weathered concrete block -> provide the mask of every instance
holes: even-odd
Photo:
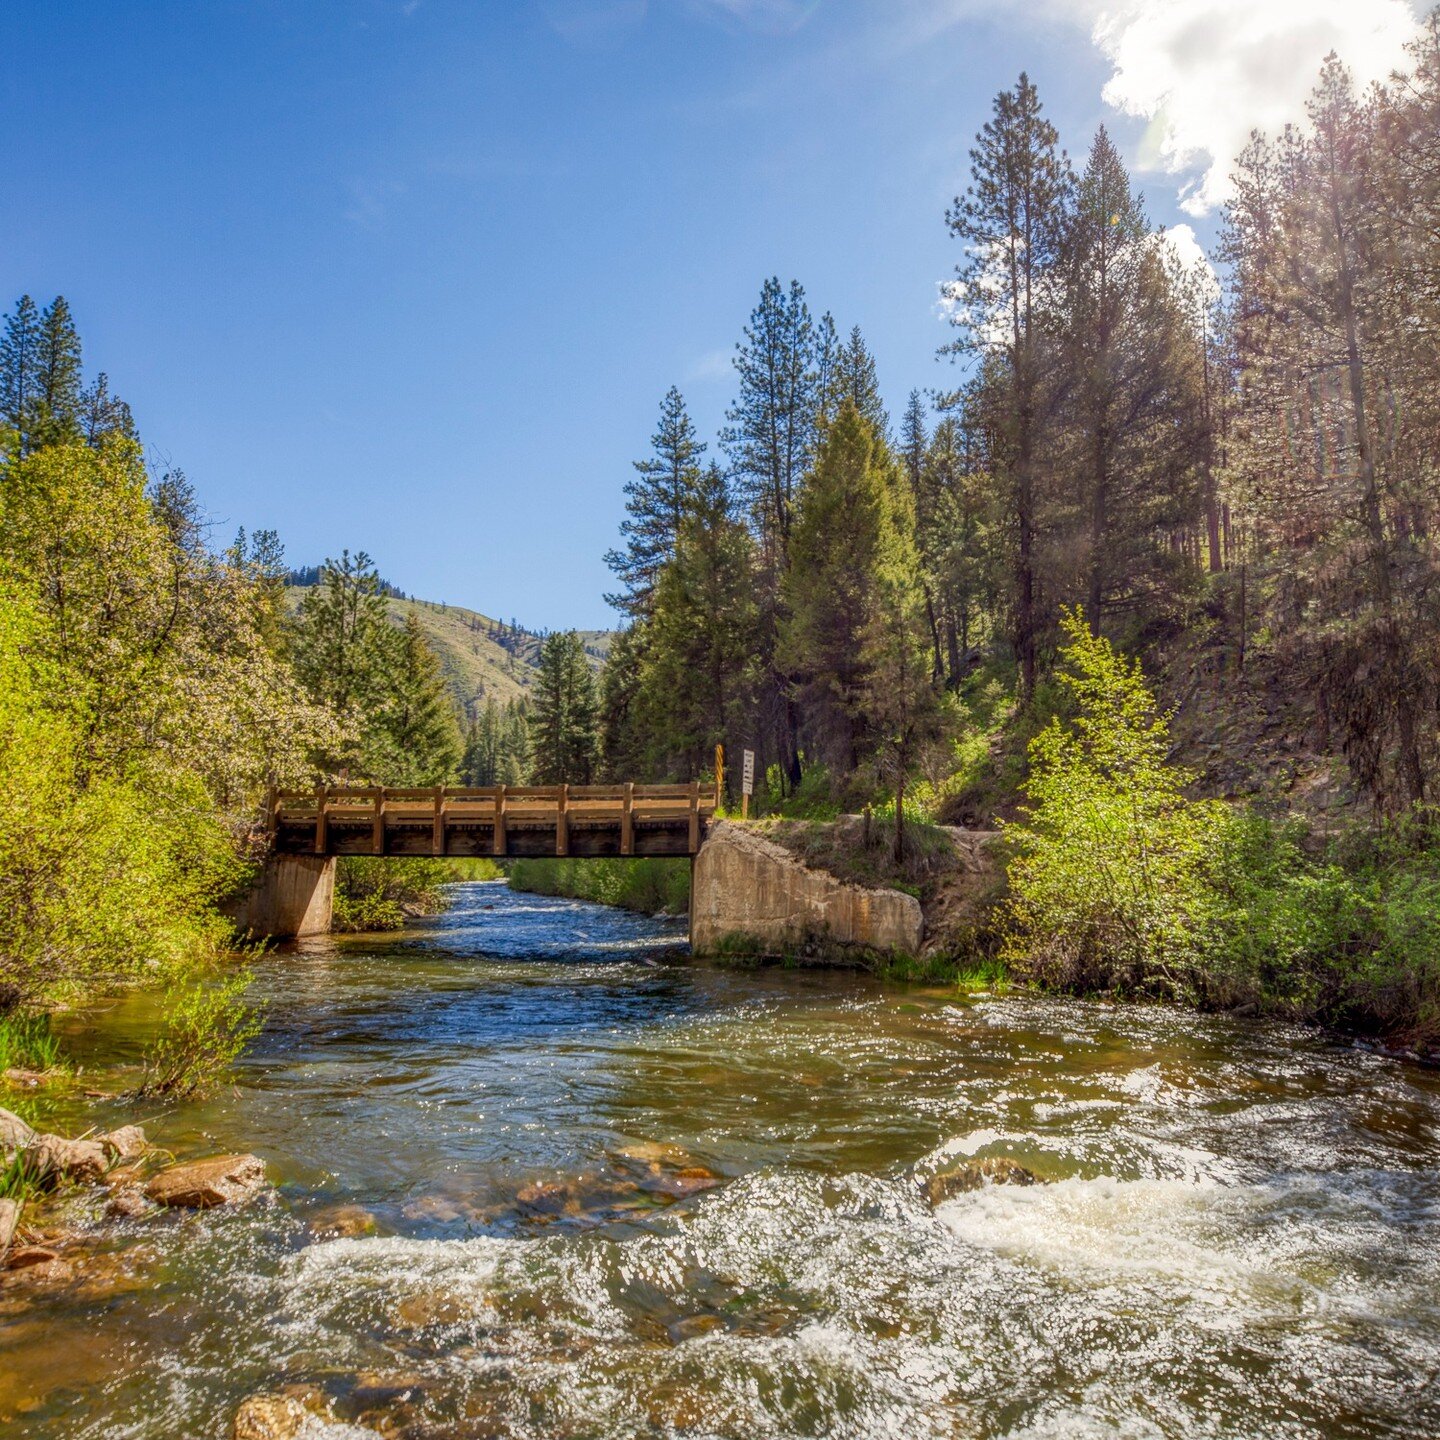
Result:
[[[261,875],[251,893],[226,910],[239,931],[260,937],[297,938],[331,932],[336,861],[333,857],[308,855],[274,854],[266,862]]]
[[[818,940],[837,947],[919,954],[925,930],[919,900],[898,890],[864,888],[810,868],[784,848],[739,825],[723,822],[714,824],[695,861],[692,882],[691,942],[696,955],[720,952],[726,937],[745,937],[766,954],[781,955]]]

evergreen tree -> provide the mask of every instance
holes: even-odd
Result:
[[[621,630],[613,639],[602,674],[599,718],[601,765],[606,780],[621,781],[645,775],[645,753],[649,740],[641,693],[642,667],[648,639],[649,625],[643,622]]]
[[[1203,379],[1182,280],[1149,225],[1116,150],[1102,126],[1079,185],[1065,241],[1062,292],[1065,393],[1062,404],[1061,468],[1074,481],[1063,488],[1079,505],[1054,528],[1081,538],[1072,551],[1083,556],[1085,616],[1097,635],[1105,615],[1122,607],[1160,613],[1186,585],[1199,581],[1184,546],[1175,545],[1176,536],[1193,534],[1201,521],[1200,472],[1204,454]]]
[[[836,364],[836,390],[841,403],[848,398],[869,425],[877,440],[887,440],[889,433],[889,418],[880,396],[875,363],[858,325],[852,328],[848,341],[840,347]]]
[[[1040,626],[1036,542],[1039,525],[1041,454],[1047,412],[1044,309],[1047,283],[1061,254],[1074,180],[1053,126],[1043,116],[1036,89],[1023,73],[1013,90],[1001,92],[971,154],[973,179],[965,195],[957,197],[946,216],[950,231],[966,248],[951,293],[959,303],[954,318],[964,333],[947,351],[980,355],[983,410],[992,428],[995,478],[1003,483],[1014,528],[1012,630],[1024,696],[1034,694]]]
[[[793,677],[806,735],[836,781],[855,772],[864,746],[864,703],[868,664],[866,639],[872,625],[877,572],[884,553],[890,521],[890,459],[853,402],[847,399],[829,428],[802,497],[792,537],[791,566],[784,580],[785,619],[779,645],[780,663]]]
[[[811,454],[819,399],[815,328],[800,283],[792,280],[787,294],[776,276],[764,282],[761,297],[734,357],[741,391],[729,411],[722,441],[741,500],[749,507],[770,568],[779,573],[787,553],[794,505]]]
[[[827,311],[817,324],[815,338],[815,373],[816,415],[811,450],[817,449],[825,427],[838,414],[843,396],[840,369],[842,346],[833,316]]]
[[[81,344],[68,304],[63,296],[57,296],[41,315],[39,324],[38,385],[31,443],[37,445],[59,443],[80,437],[82,383]]]
[[[659,570],[673,555],[687,500],[700,478],[699,458],[707,447],[698,441],[681,393],[672,386],[662,404],[659,424],[652,440],[652,457],[633,464],[638,476],[625,485],[627,518],[620,526],[626,549],[607,552],[606,563],[625,586],[621,593],[606,596],[607,602],[633,619],[648,615]]]
[[[388,630],[388,661],[382,673],[382,701],[367,725],[368,770],[384,776],[385,782],[405,786],[437,785],[452,782],[461,758],[461,742],[453,704],[446,686],[439,658],[427,641],[417,615],[409,613],[400,631]]]
[[[908,488],[892,485],[888,492],[888,514],[876,556],[870,621],[864,637],[865,677],[862,703],[865,719],[881,775],[894,799],[893,858],[899,863],[905,852],[905,804],[908,779],[920,747],[938,734],[940,711],[928,649],[930,630],[926,615],[927,596],[920,582],[920,559],[916,544],[913,502]]]
[[[746,737],[753,699],[753,668],[758,614],[753,587],[753,539],[734,515],[725,478],[717,465],[710,466],[683,524],[675,558],[661,573],[653,619],[647,633],[643,667],[644,717],[662,743],[652,746],[657,769],[676,779],[689,779],[708,771],[716,744],[725,744],[733,753]]]
[[[6,317],[3,337],[0,341],[0,415],[7,430],[14,433],[17,452],[24,455],[31,448],[30,437],[41,392],[41,322],[38,309],[30,295],[22,295],[12,313]]]
[[[319,583],[307,589],[295,622],[293,650],[296,673],[312,699],[341,717],[357,744],[361,731],[371,723],[383,701],[386,669],[390,662],[392,634],[378,572],[367,553],[352,555],[345,549],[339,561],[326,559]],[[352,747],[344,753],[327,757],[332,766],[365,768],[368,758],[364,750]]]
[[[79,430],[85,441],[92,446],[100,444],[107,435],[119,435],[131,440],[138,440],[138,435],[128,403],[110,393],[108,375],[100,371],[91,386],[84,390],[80,398],[78,421]]]
[[[591,783],[597,755],[597,708],[594,680],[578,635],[574,631],[553,633],[542,642],[535,690],[534,715],[531,731],[534,775],[538,784]]]

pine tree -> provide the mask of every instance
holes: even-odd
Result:
[[[624,551],[610,550],[604,560],[625,586],[621,593],[606,596],[607,602],[632,619],[645,617],[651,608],[656,578],[661,567],[673,556],[678,532],[688,498],[700,479],[699,459],[707,447],[698,441],[681,392],[672,386],[662,402],[660,420],[652,441],[652,457],[633,463],[638,477],[625,485],[627,518],[620,528],[625,541]]]
[[[418,617],[411,611],[400,631],[389,631],[389,659],[383,670],[383,699],[367,725],[368,770],[373,775],[382,775],[387,783],[412,786],[446,784],[454,779],[462,747],[453,703],[448,692],[439,658],[427,641]]]
[[[753,585],[753,539],[733,514],[727,483],[718,466],[710,466],[683,522],[677,554],[661,573],[654,616],[647,634],[642,676],[643,715],[663,743],[651,746],[657,769],[676,779],[690,779],[708,771],[716,744],[725,744],[734,753],[747,737],[753,702],[753,674],[758,614]]]
[[[602,772],[607,780],[620,781],[642,777],[645,770],[645,752],[651,738],[642,708],[641,686],[643,661],[648,640],[649,623],[640,623],[619,631],[612,641],[601,679],[599,730]]]
[[[591,783],[597,754],[597,707],[594,680],[578,635],[574,631],[553,633],[542,643],[534,695],[534,713],[531,729],[534,774],[538,784]]]
[[[864,702],[867,671],[866,637],[871,627],[877,572],[888,535],[891,461],[852,401],[847,399],[829,428],[802,497],[792,537],[791,565],[784,582],[786,613],[779,644],[780,663],[793,678],[805,731],[836,783],[855,772],[864,746]]]
[[[926,596],[920,581],[920,559],[916,544],[913,503],[907,487],[891,486],[887,492],[888,512],[876,558],[869,621],[864,637],[865,676],[862,703],[866,726],[882,776],[894,798],[893,858],[899,863],[905,853],[905,804],[908,779],[920,747],[939,732],[940,708],[927,648]]]
[[[32,448],[30,437],[41,392],[40,370],[42,337],[39,311],[30,295],[22,295],[12,313],[6,317],[3,337],[0,341],[0,416],[7,430],[13,432],[18,453],[25,454]]]
[[[108,375],[101,371],[80,397],[78,419],[79,431],[88,445],[97,446],[109,435],[119,435],[131,440],[138,440],[138,433],[128,404],[110,392]]]
[[[800,284],[792,280],[787,294],[776,276],[763,283],[762,296],[734,356],[741,392],[729,411],[722,440],[741,498],[749,507],[770,567],[778,572],[784,568],[796,496],[810,458],[819,401],[815,328]]]
[[[31,444],[36,445],[59,443],[80,437],[82,378],[81,345],[68,304],[63,296],[57,296],[41,315],[39,326],[38,366],[38,388]]]
[[[1202,520],[1203,376],[1182,279],[1149,225],[1116,149],[1102,126],[1094,142],[1065,237],[1060,300],[1065,391],[1062,402],[1061,469],[1073,481],[1063,487],[1079,504],[1057,529],[1078,535],[1073,551],[1084,556],[1082,581],[1086,618],[1097,635],[1105,615],[1122,608],[1156,614],[1199,577],[1177,537],[1193,535]]]
[[[880,396],[875,362],[857,325],[852,328],[848,340],[840,348],[836,365],[836,390],[841,402],[848,398],[870,427],[877,440],[887,440],[889,435],[889,418]]]
[[[313,699],[340,715],[353,719],[376,702],[382,688],[390,629],[380,576],[369,556],[363,550],[352,557],[346,549],[339,560],[326,559],[319,583],[306,590],[295,624],[294,651],[297,675]]]
[[[972,154],[972,184],[947,212],[949,231],[966,247],[951,294],[959,301],[954,318],[964,333],[947,351],[982,355],[988,415],[995,431],[994,456],[1014,521],[1013,590],[1013,639],[1025,697],[1034,693],[1040,624],[1036,547],[1043,426],[1046,419],[1044,321],[1045,285],[1061,254],[1074,179],[1053,125],[1043,117],[1036,89],[1023,73],[1014,89],[996,96],[993,118],[984,125]]]

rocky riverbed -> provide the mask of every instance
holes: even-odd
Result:
[[[66,1231],[26,1237],[65,1263],[53,1283],[0,1289],[0,1425],[37,1437],[495,1437],[1021,1437],[1095,1435],[1331,1440],[1440,1432],[1440,1401],[1427,1379],[1440,1365],[1440,1076],[1297,1029],[1171,1011],[889,988],[858,974],[729,970],[686,961],[674,925],[473,885],[447,917],[394,939],[336,938],[265,958],[258,971],[268,1028],[229,1088],[204,1101],[141,1117],[116,1101],[57,1098],[43,1118],[54,1134],[91,1143],[139,1121],[150,1149],[55,1189]],[[264,1182],[239,1202],[178,1209],[145,1195],[174,1164],[254,1154]],[[152,1020],[139,996],[99,1016],[73,1018],[66,1042],[91,1067],[133,1063]],[[140,1196],[135,1214],[105,1213],[117,1194]],[[201,1168],[186,1194],[228,1181]]]

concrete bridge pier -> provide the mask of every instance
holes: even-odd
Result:
[[[336,861],[332,856],[282,853],[269,855],[259,878],[250,893],[227,910],[239,931],[263,938],[288,939],[331,933]]]

